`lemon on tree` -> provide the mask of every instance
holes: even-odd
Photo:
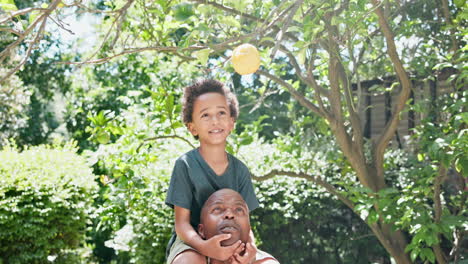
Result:
[[[260,55],[256,47],[250,44],[246,43],[239,46],[234,49],[231,60],[234,68],[237,73],[241,75],[245,75],[253,73],[259,68],[260,64]]]

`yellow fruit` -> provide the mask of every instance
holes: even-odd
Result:
[[[242,44],[234,49],[231,60],[234,67],[235,71],[241,75],[245,75],[253,73],[259,68],[260,64],[260,55],[256,47],[250,44]]]

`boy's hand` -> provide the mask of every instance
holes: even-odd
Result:
[[[246,244],[246,248],[245,251],[243,255],[239,252],[237,252],[229,259],[229,263],[232,264],[248,264],[253,263],[256,259],[256,257],[257,249],[255,245],[249,242]]]
[[[219,234],[221,235],[216,235],[209,239],[205,240],[204,251],[206,251],[205,256],[222,261],[226,261],[231,257],[237,252],[242,252],[244,249],[243,243],[239,240],[230,246],[221,246],[221,242],[230,238],[232,234]]]

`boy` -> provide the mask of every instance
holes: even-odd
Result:
[[[203,80],[185,88],[183,100],[183,120],[192,135],[201,142],[199,148],[190,151],[180,157],[175,163],[165,203],[174,208],[175,216],[175,231],[168,246],[169,252],[166,264],[191,263],[206,263],[206,257],[224,261],[245,250],[245,244],[240,240],[229,246],[221,246],[221,242],[230,238],[231,234],[221,234],[205,240],[200,237],[196,230],[199,224],[201,208],[210,195],[219,189],[230,188],[240,193],[251,211],[259,206],[252,184],[249,170],[241,161],[226,152],[226,140],[233,128],[238,115],[238,103],[234,94],[220,82],[213,80]]]

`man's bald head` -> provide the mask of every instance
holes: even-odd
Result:
[[[198,228],[199,233],[203,238],[208,239],[219,234],[231,234],[231,238],[227,240],[222,241],[222,246],[227,246],[232,244],[239,240],[245,243],[248,241],[250,229],[249,212],[247,204],[239,193],[230,189],[221,189],[212,194],[207,200],[204,205],[201,212],[200,224]]]

